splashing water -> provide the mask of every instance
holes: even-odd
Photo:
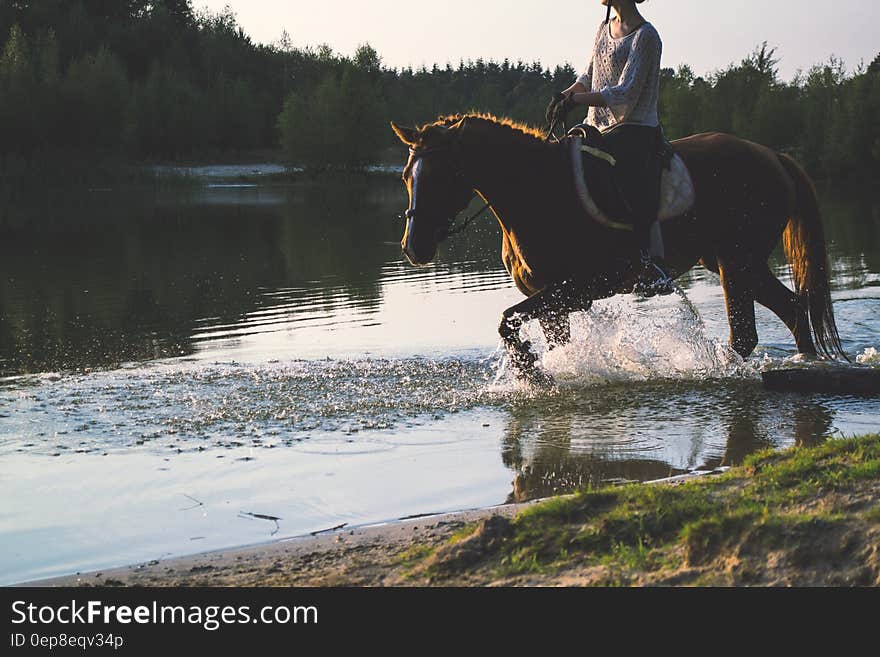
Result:
[[[312,432],[346,432],[394,429],[473,407],[481,402],[490,372],[478,361],[450,358],[439,360],[413,358],[396,360],[374,359],[347,361],[326,360],[246,365],[234,363],[209,365],[176,363],[85,374],[51,374],[34,376],[16,388],[0,389],[0,402],[12,411],[0,428],[0,448],[16,448],[26,439],[26,447],[39,451],[74,450],[88,452],[153,443],[184,450],[213,446],[234,447],[253,442],[267,448],[305,437]]]
[[[880,365],[880,353],[875,347],[868,347],[860,354],[856,356],[856,362],[863,365]]]
[[[722,378],[754,379],[758,376],[756,368],[744,360],[726,344],[707,336],[702,318],[682,291],[678,295],[642,300],[625,294],[596,302],[589,312],[571,314],[571,343],[549,350],[538,322],[530,322],[522,329],[540,356],[540,366],[552,376],[560,387],[579,387],[621,382],[675,379],[697,381]]]

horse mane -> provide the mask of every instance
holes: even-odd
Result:
[[[506,117],[498,117],[490,113],[471,112],[440,116],[436,121],[425,124],[419,128],[419,133],[424,133],[432,128],[447,128],[457,123],[463,119],[467,119],[468,126],[476,127],[481,137],[487,141],[496,145],[506,145],[519,142],[533,146],[538,145],[546,145],[544,137],[538,129]]]

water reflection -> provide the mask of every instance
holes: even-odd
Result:
[[[762,449],[797,445],[816,445],[837,431],[832,423],[835,413],[828,404],[799,395],[768,393],[756,383],[718,382],[683,388],[673,385],[612,386],[570,395],[551,404],[516,404],[511,408],[503,439],[502,459],[516,474],[509,501],[523,501],[620,481],[645,481],[690,472],[740,464],[747,455]]]
[[[382,282],[392,275],[414,274],[399,261],[399,226],[392,218],[403,202],[401,185],[394,178],[353,176],[329,184],[310,181],[266,187],[223,188],[198,186],[155,190],[121,189],[96,198],[69,200],[63,212],[57,207],[33,208],[0,226],[0,253],[5,275],[0,281],[0,375],[116,365],[121,362],[194,354],[196,342],[270,331],[276,325],[318,316],[329,326],[351,311],[363,318],[378,311],[382,297]],[[470,240],[452,245],[450,273],[486,270],[490,254],[497,252],[497,229],[488,224],[470,234]]]
[[[70,207],[70,225],[38,227],[5,232],[0,248],[6,274],[0,282],[0,354],[2,374],[114,365],[119,362],[192,354],[195,341],[208,325],[235,326],[280,303],[278,297],[266,292],[284,288],[294,297],[331,313],[339,306],[377,308],[380,276],[389,251],[377,237],[377,227],[392,228],[376,219],[386,211],[382,196],[364,181],[334,189],[312,184],[281,188],[270,195],[272,203],[241,193],[219,195],[217,190],[181,190],[148,196],[123,190],[96,207]]]

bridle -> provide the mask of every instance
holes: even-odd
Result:
[[[455,225],[458,216],[457,214],[447,219],[446,225],[445,229],[441,231],[440,241],[461,233],[475,220],[479,217],[487,210],[493,208],[490,202],[486,201],[480,209],[462,221],[459,225]],[[431,153],[452,150],[448,147],[435,147],[424,149],[418,149],[411,147],[409,151],[413,165],[414,163],[426,155]],[[416,211],[414,207],[410,207],[403,214],[398,216],[399,219],[414,220],[416,216]],[[453,174],[453,179],[460,179],[465,175],[460,167],[455,167]]]

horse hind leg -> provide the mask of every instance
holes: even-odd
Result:
[[[794,338],[799,353],[811,355],[816,355],[816,350],[811,333],[808,315],[799,297],[787,287],[770,271],[769,267],[765,267],[757,278],[755,290],[755,300],[776,314],[790,330]]]
[[[742,358],[747,358],[758,344],[754,303],[754,278],[749,268],[719,259],[719,267],[730,329],[730,345]]]

